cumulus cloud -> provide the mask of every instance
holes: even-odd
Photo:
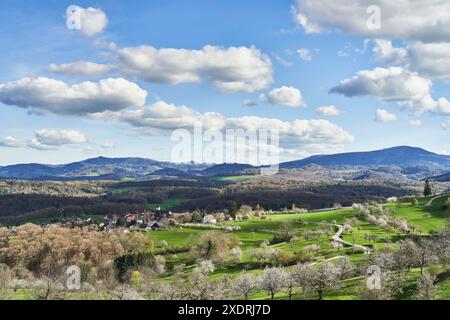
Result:
[[[34,133],[34,137],[28,140],[24,140],[15,138],[10,136],[0,139],[0,147],[21,148],[30,148],[40,150],[54,150],[66,145],[81,144],[88,142],[88,139],[86,135],[78,131],[74,130],[64,130],[46,129],[38,130]]]
[[[100,9],[90,7],[84,8],[77,6],[73,6],[69,8],[73,9],[68,11],[66,15],[67,25],[69,26],[73,26],[82,34],[89,37],[93,36],[104,31],[108,23],[108,19],[106,13]]]
[[[147,91],[143,90],[136,84],[128,81],[122,78],[111,78],[102,80],[98,82],[84,82],[74,85],[70,85],[62,81],[42,77],[32,78],[26,77],[21,80],[0,84],[0,101],[5,104],[41,112],[49,112],[57,114],[80,115],[111,110],[116,111],[132,106],[144,106],[147,95]]]
[[[280,135],[280,144],[290,149],[299,148],[306,145],[310,146],[315,145],[340,145],[350,143],[354,141],[354,137],[349,133],[335,124],[327,120],[305,120],[283,121],[278,119],[253,116],[227,117],[221,114],[209,112],[205,113],[201,113],[185,106],[178,106],[161,101],[154,104],[137,108],[133,110],[124,110],[116,112],[106,112],[92,115],[93,119],[112,120],[121,121],[139,129],[141,133],[146,133],[152,135],[159,135],[163,134],[168,135],[174,130],[181,129],[193,130],[196,125],[201,125],[204,130],[216,130],[223,131],[227,129],[241,129],[251,131],[256,131],[262,129],[278,130]]]
[[[414,42],[409,45],[408,48],[409,68],[424,76],[431,78],[431,79],[442,80],[446,82],[450,82],[450,43],[430,43]]]
[[[301,60],[302,59],[304,61],[312,61],[313,56],[310,50],[305,48],[302,48],[297,50],[297,53]]]
[[[41,143],[38,139],[34,138],[29,141],[28,141],[26,146],[29,148],[43,151],[52,150],[56,150],[57,148],[56,146],[48,145]]]
[[[413,0],[392,1],[388,0],[344,0],[340,1],[320,0],[298,0],[293,12],[296,22],[303,28],[306,33],[317,33],[332,30],[339,30],[346,33],[369,38],[419,40],[425,42],[433,42],[450,41],[450,2],[446,1],[425,0],[421,1]],[[373,5],[379,6],[381,14],[381,21],[380,28],[368,28],[367,23],[372,13],[367,13],[367,9]]]
[[[442,115],[446,116],[450,116],[450,102],[445,98],[439,98],[436,104],[436,108],[435,112]]]
[[[163,134],[178,129],[193,129],[196,123],[201,123],[205,129],[220,129],[224,127],[225,118],[220,114],[212,112],[203,113],[203,114],[185,106],[178,106],[161,101],[159,101],[151,105],[144,106],[130,110],[124,110],[117,112],[108,111],[91,115],[90,118],[98,120],[115,120],[125,122],[135,127],[152,129],[154,133]]]
[[[397,116],[394,114],[388,112],[387,110],[383,109],[377,109],[375,115],[375,121],[378,122],[388,122],[395,121],[397,120]]]
[[[26,146],[26,142],[22,140],[9,136],[7,136],[0,139],[0,146],[2,147],[17,148],[21,148],[25,146]]]
[[[332,105],[328,106],[323,106],[316,109],[316,113],[323,116],[338,116],[341,114],[341,110],[339,110],[336,106]]]
[[[339,85],[330,90],[331,93],[340,94],[350,97],[361,96],[369,96],[377,99],[380,101],[394,101],[400,103],[404,108],[409,109],[416,114],[420,114],[427,111],[434,111],[436,107],[436,103],[430,95],[432,86],[432,82],[428,79],[421,77],[416,73],[400,67],[391,67],[389,68],[376,68],[372,70],[366,70],[360,71],[353,77],[341,81]]]
[[[273,72],[271,59],[255,47],[232,47],[226,48],[214,46],[206,46],[199,50],[164,48],[159,49],[149,46],[124,48],[117,50],[119,58],[119,69],[124,73],[131,76],[136,76],[144,81],[174,84],[199,82],[203,79],[209,80],[220,90],[224,92],[252,92],[266,88],[273,82],[272,76]]]
[[[301,107],[306,107],[306,104],[303,98],[302,94],[300,90],[294,87],[283,86],[275,89],[266,94],[262,94],[260,97],[261,100],[266,101],[271,104],[275,104],[290,107],[296,108]]]
[[[50,64],[49,69],[53,72],[71,76],[84,76],[91,77],[104,75],[108,74],[113,71],[115,67],[113,65],[105,64],[100,64],[91,62],[83,61],[78,61],[78,62],[63,64]]]
[[[375,47],[372,49],[375,54],[375,59],[381,62],[391,64],[399,64],[405,61],[408,54],[407,50],[403,48],[399,48],[393,47],[392,42],[387,40],[379,39],[375,39]]]
[[[87,137],[82,133],[78,131],[74,130],[49,130],[43,129],[45,130],[39,130],[35,132],[35,137],[37,141],[43,144],[53,146],[59,146],[69,144],[81,144],[87,142]]]

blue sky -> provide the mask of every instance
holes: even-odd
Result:
[[[423,39],[409,39],[408,35],[384,34],[372,38],[357,30],[351,30],[341,21],[324,21],[315,16],[312,2],[308,1],[162,1],[78,1],[75,5],[102,11],[109,22],[96,33],[88,36],[77,30],[69,30],[66,26],[66,8],[76,3],[69,1],[2,0],[0,6],[0,137],[0,165],[24,162],[63,163],[101,155],[108,156],[137,156],[170,161],[170,138],[159,124],[146,126],[132,124],[123,113],[143,106],[129,103],[99,117],[92,117],[91,113],[78,114],[54,112],[41,103],[35,103],[36,93],[27,91],[30,87],[11,90],[4,87],[25,78],[33,79],[39,77],[65,82],[69,86],[86,81],[97,83],[103,79],[123,78],[148,93],[144,105],[153,105],[159,101],[179,107],[185,106],[199,114],[214,112],[224,117],[228,123],[235,123],[235,119],[247,116],[269,119],[278,119],[288,124],[296,120],[325,120],[317,124],[305,123],[314,139],[297,132],[289,133],[295,144],[282,159],[302,158],[310,154],[319,153],[378,149],[398,145],[413,145],[440,153],[450,153],[449,131],[443,129],[448,121],[448,113],[435,111],[418,112],[415,106],[405,110],[404,103],[416,104],[415,98],[390,99],[383,93],[365,92],[355,80],[351,88],[339,88],[340,94],[330,93],[330,89],[338,86],[342,80],[351,78],[361,70],[373,70],[377,68],[402,68],[408,77],[414,75],[432,83],[430,93],[434,100],[448,96],[448,83],[432,76],[426,69],[415,70],[413,59],[392,63],[384,50],[378,58],[373,50],[378,44],[373,40],[382,38],[393,47],[412,52],[410,45],[427,42]],[[146,78],[145,70],[125,71],[118,66],[112,73],[90,75],[50,71],[49,64],[60,65],[83,61],[106,65],[116,64],[120,49],[147,46],[157,49],[168,48],[191,50],[201,50],[207,45],[224,50],[234,47],[258,49],[259,58],[271,64],[271,76],[263,75],[270,83],[246,90],[220,90],[214,79],[223,77],[215,71],[214,61],[203,62],[213,71],[201,71],[201,82],[186,81],[176,84]],[[273,89],[288,87],[300,91],[304,106],[290,107],[278,99],[268,99]],[[308,32],[298,18],[299,12],[324,27],[322,32]],[[328,116],[317,113],[317,107],[334,105],[341,113],[337,116]],[[248,71],[228,65],[222,69],[232,78]],[[375,121],[376,109],[382,109],[395,118],[383,117]],[[312,56],[310,60],[301,58],[298,51],[306,48]],[[243,106],[242,102],[249,99],[255,102],[255,106]],[[21,106],[19,95],[29,95]],[[163,70],[169,74],[174,69],[170,66]],[[74,137],[75,132],[81,134],[84,138]],[[70,101],[62,101],[70,109]],[[336,132],[344,136],[336,140]],[[106,105],[102,112],[111,111]]]

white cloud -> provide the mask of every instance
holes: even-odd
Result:
[[[91,62],[83,61],[80,61],[72,63],[64,64],[57,65],[59,64],[50,64],[49,69],[53,72],[71,76],[86,76],[90,77],[104,75],[108,74],[114,70],[114,66],[107,64],[100,64]]]
[[[66,145],[81,144],[88,142],[88,139],[86,135],[78,131],[74,130],[53,130],[44,129],[42,130],[38,130],[34,133],[34,137],[28,140],[24,140],[15,138],[10,136],[0,139],[0,147],[23,148],[30,148],[38,150],[55,150],[61,147]]]
[[[442,98],[438,99],[435,112],[442,115],[449,116],[450,116],[450,102],[445,98]]]
[[[26,142],[22,140],[9,136],[6,137],[0,139],[0,147],[21,148],[25,146],[26,146]]]
[[[38,139],[34,138],[27,143],[27,147],[30,148],[38,150],[46,151],[49,150],[56,150],[57,148],[56,146],[48,145],[41,143]]]
[[[261,100],[266,101],[272,104],[276,104],[284,106],[296,108],[301,107],[306,107],[306,104],[303,98],[302,94],[300,90],[294,87],[282,86],[282,87],[274,89],[268,93],[260,96]]]
[[[304,61],[312,61],[313,56],[310,50],[305,48],[300,48],[302,49],[297,50],[297,53],[301,60],[302,59]]]
[[[79,20],[74,23],[79,29],[77,28],[81,34],[90,37],[95,35],[104,31],[108,23],[108,18],[104,11],[100,9],[90,7],[86,8],[75,6],[78,9],[73,13],[67,14],[66,17],[67,23],[71,23],[74,19]]]
[[[342,113],[341,112],[336,106],[332,105],[328,106],[323,106],[316,109],[316,113],[323,116],[338,116]]]
[[[375,121],[378,122],[388,122],[395,121],[397,120],[397,116],[394,114],[388,112],[387,110],[383,109],[377,109],[375,115]]]
[[[79,115],[91,113],[100,112],[107,110],[120,110],[130,106],[140,106],[144,105],[147,96],[147,92],[134,83],[128,81],[122,78],[112,79],[105,79],[98,82],[84,82],[73,85],[69,85],[64,82],[43,77],[31,78],[26,77],[20,80],[3,84],[0,84],[0,101],[5,104],[41,112],[49,112],[57,114],[74,114]]]
[[[397,48],[393,47],[392,42],[387,40],[379,39],[375,39],[375,47],[372,49],[375,54],[375,59],[381,62],[391,64],[399,64],[405,61],[408,53],[406,49],[402,48]]]
[[[117,52],[119,56],[119,69],[127,75],[136,76],[145,81],[174,84],[199,82],[203,79],[208,79],[220,90],[224,92],[252,92],[266,88],[273,82],[272,76],[273,72],[270,58],[254,47],[232,47],[226,48],[214,46],[206,46],[199,50],[163,48],[159,49],[149,46],[141,46],[119,49]]]
[[[141,107],[130,110],[124,110],[117,112],[113,112],[109,111],[91,115],[91,119],[110,120],[116,120],[125,122],[135,127],[146,128],[151,128],[156,134],[163,134],[168,131],[172,131],[176,129],[192,129],[196,123],[201,123],[205,129],[210,129],[223,128],[225,119],[221,114],[210,112],[202,114],[185,106],[178,106],[161,101]]]
[[[450,41],[450,1],[424,0],[403,0],[399,1],[385,0],[344,0],[340,1],[320,0],[298,0],[293,12],[296,22],[308,33],[317,33],[332,30],[339,30],[346,33],[369,38],[419,40],[425,42],[431,42]],[[371,15],[366,10],[373,5],[380,7],[381,17],[380,28],[368,28],[367,23]]]
[[[413,113],[418,114],[428,111],[434,111],[436,107],[436,103],[430,95],[432,86],[432,81],[421,77],[416,73],[410,71],[400,67],[391,67],[389,68],[376,68],[372,70],[367,70],[359,71],[354,77],[347,79],[341,81],[339,85],[330,90],[331,93],[341,94],[348,97],[361,96],[369,96],[377,99],[381,101],[393,101],[397,102],[407,109],[410,109]]]
[[[88,141],[87,137],[82,133],[78,131],[74,130],[49,130],[43,129],[45,130],[39,130],[35,132],[35,136],[36,140],[42,144],[53,146],[58,146],[70,144],[80,144],[84,143]]]
[[[285,59],[275,53],[271,53],[271,54],[275,59],[278,63],[285,67],[289,67],[293,66],[293,64],[292,62]]]
[[[429,43],[413,42],[408,47],[409,68],[424,76],[438,80],[442,80],[446,82],[450,82],[450,43]]]
[[[0,141],[0,147],[15,148],[29,148],[39,150],[50,150],[54,148],[53,146],[46,145],[41,143],[35,138],[33,138],[29,140],[25,140],[14,138],[16,137],[6,136],[8,137],[1,138]]]
[[[133,110],[124,110],[116,112],[106,112],[94,115],[92,117],[99,120],[112,120],[121,121],[129,124],[134,127],[138,128],[141,133],[152,135],[169,135],[173,130],[180,129],[193,130],[195,125],[202,125],[204,130],[216,130],[223,131],[226,129],[240,129],[254,131],[261,129],[265,129],[278,130],[280,134],[280,144],[288,149],[295,149],[306,146],[320,145],[325,146],[329,146],[333,148],[337,145],[352,143],[354,141],[354,137],[346,131],[335,124],[327,120],[304,120],[284,121],[272,118],[264,118],[255,116],[227,117],[218,113],[200,113],[186,106],[178,106],[161,101],[152,105],[140,107]]]
[[[413,126],[420,126],[422,125],[422,121],[419,119],[412,119],[414,120],[409,120],[408,123]]]

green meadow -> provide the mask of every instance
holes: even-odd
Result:
[[[343,224],[346,218],[356,218],[356,212],[352,209],[342,209],[329,211],[300,214],[284,214],[268,215],[266,219],[256,218],[244,221],[225,222],[218,225],[237,227],[241,228],[231,233],[240,240],[243,254],[240,265],[228,261],[216,266],[216,270],[209,277],[217,279],[236,276],[242,271],[242,267],[250,262],[250,252],[261,247],[262,242],[271,240],[285,224],[289,225],[292,233],[297,235],[294,241],[277,243],[267,246],[295,254],[303,250],[306,246],[315,245],[320,248],[311,255],[312,263],[320,263],[326,260],[333,260],[346,255],[354,265],[367,257],[365,253],[351,253],[348,248],[335,249],[331,247],[332,236],[338,228],[333,228],[333,232],[329,234],[316,235],[304,237],[305,231],[318,230],[329,224]],[[409,225],[414,226],[414,234],[425,237],[433,233],[438,232],[447,226],[448,218],[445,210],[441,207],[449,201],[447,195],[435,200],[430,207],[425,206],[431,198],[421,198],[416,206],[410,202],[383,205],[390,211],[389,215],[406,219]],[[198,242],[202,234],[210,232],[221,233],[226,231],[212,229],[183,227],[170,229],[163,231],[154,231],[147,234],[157,244],[163,240],[167,242],[170,248],[184,249],[182,253],[172,254],[164,254],[169,267],[178,264],[184,264],[186,275],[191,271],[195,263],[189,253],[189,248]],[[388,245],[394,246],[397,241],[406,238],[407,234],[402,234],[397,231],[386,230],[360,220],[352,231],[343,234],[342,239],[352,243],[367,246],[378,250]],[[344,280],[341,289],[331,293],[325,298],[343,300],[357,298],[357,291],[364,280],[361,276]],[[441,299],[448,298],[450,279],[439,284],[438,292]],[[408,276],[409,285],[413,288],[420,274],[419,270],[412,270]],[[264,292],[258,292],[251,299],[267,299],[268,295]],[[282,299],[287,298],[287,293],[278,293],[275,298]],[[406,292],[403,299],[413,299],[413,293]],[[258,274],[264,270],[256,268],[246,271]],[[170,270],[165,277],[165,281],[171,281]]]

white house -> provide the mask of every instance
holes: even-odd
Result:
[[[212,215],[205,215],[202,220],[202,223],[205,224],[215,224],[217,223],[217,219]]]

